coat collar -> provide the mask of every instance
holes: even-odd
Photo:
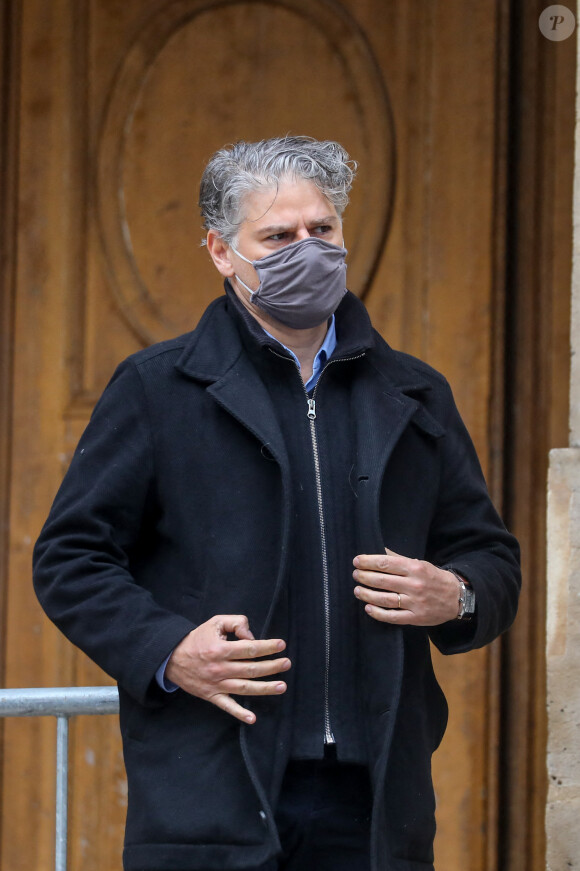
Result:
[[[396,419],[405,410],[405,416],[412,416],[415,424],[428,434],[435,438],[441,437],[445,430],[426,408],[424,401],[432,389],[432,378],[427,377],[425,364],[419,364],[421,368],[417,368],[418,361],[404,354],[395,352],[384,342],[379,356],[369,355],[369,361],[374,371],[366,386],[368,387],[373,380],[375,390],[380,386],[389,416]]]
[[[281,346],[264,332],[230,291],[227,297],[223,296],[212,302],[186,344],[175,368],[187,377],[206,383],[211,394],[229,411],[246,425],[272,449],[278,445],[280,454],[284,455],[283,439],[271,410],[271,400],[255,368],[243,350],[248,341],[259,346]],[[425,375],[425,367],[406,355],[393,351],[372,327],[363,302],[348,292],[337,311],[337,352],[340,357],[364,353],[368,364],[357,388],[358,417],[369,425],[372,420],[382,419],[380,428],[372,427],[363,439],[366,449],[361,450],[369,462],[376,461],[386,446],[389,452],[410,419],[435,439],[443,434],[443,428],[431,415],[420,400],[431,390],[431,380]]]
[[[222,378],[233,365],[248,343],[256,349],[271,347],[279,350],[283,347],[266,333],[239,302],[226,281],[225,287],[227,296],[215,300],[208,308],[190,338],[175,366],[185,375],[201,381],[213,382]],[[347,292],[336,313],[337,347],[335,354],[343,357],[364,353],[375,346],[376,338],[364,305],[351,293]]]
[[[216,382],[233,366],[243,351],[239,333],[231,317],[226,312],[225,297],[222,296],[212,302],[205,311],[197,327],[192,333],[175,365],[177,370],[189,378],[208,383]]]

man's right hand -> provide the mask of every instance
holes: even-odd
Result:
[[[219,615],[212,618],[189,633],[175,648],[164,673],[168,679],[189,693],[212,703],[243,722],[253,724],[256,719],[255,714],[237,703],[229,694],[244,695],[279,695],[286,691],[286,683],[282,681],[265,681],[257,679],[288,670],[292,666],[289,658],[257,659],[263,657],[271,657],[285,649],[286,643],[280,639],[256,640],[250,630],[247,617],[241,615]],[[234,634],[238,640],[227,640],[230,633]]]

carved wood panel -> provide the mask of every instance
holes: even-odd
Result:
[[[384,245],[394,192],[394,137],[388,97],[371,51],[354,18],[327,0],[292,2],[244,0],[211,3],[185,0],[159,4],[135,29],[129,29],[124,43],[105,42],[111,23],[89,4],[84,33],[86,52],[77,58],[76,82],[84,82],[79,106],[95,139],[87,138],[86,168],[92,187],[84,203],[89,245],[78,254],[86,259],[86,292],[77,301],[77,337],[85,337],[72,356],[77,362],[75,402],[70,412],[85,415],[102,386],[104,375],[126,349],[125,325],[143,345],[191,329],[210,300],[220,292],[209,257],[199,244],[202,236],[197,205],[198,180],[206,160],[220,145],[240,138],[260,139],[282,131],[338,138],[360,162],[359,178],[347,220],[351,288],[362,295],[367,289]],[[122,317],[105,346],[94,339],[103,320],[110,324],[112,308]],[[87,70],[98,61],[105,73],[93,82]],[[366,213],[373,213],[373,223],[364,220]]]
[[[97,145],[96,190],[97,218],[110,279],[122,311],[143,341],[151,342],[190,328],[215,294],[213,267],[192,242],[200,236],[196,205],[199,170],[219,145],[239,138],[253,140],[285,131],[337,138],[361,161],[359,179],[348,216],[349,242],[349,279],[353,290],[362,294],[368,285],[383,247],[393,191],[394,143],[388,99],[373,56],[354,19],[322,0],[288,2],[245,0],[208,4],[202,0],[161,5],[129,46],[110,89]],[[371,224],[364,220],[366,211],[377,217]],[[316,58],[316,72],[313,76],[312,58]]]
[[[210,299],[221,293],[220,281],[203,249],[196,205],[198,179],[209,154],[228,141],[293,132],[340,139],[361,167],[345,224],[351,287],[364,297],[375,324],[393,345],[423,357],[448,375],[492,481],[499,439],[493,409],[501,406],[501,381],[494,380],[503,289],[497,281],[494,231],[504,203],[497,183],[502,167],[496,132],[505,121],[498,83],[498,58],[505,36],[493,0],[469,6],[457,0],[445,4],[372,0],[228,0],[22,0],[18,192],[13,441],[9,578],[6,616],[6,671],[9,685],[97,684],[107,678],[57,634],[41,614],[30,587],[30,549],[94,401],[120,359],[146,343],[191,328]],[[448,735],[435,760],[440,832],[436,850],[441,870],[494,871],[498,652],[491,650],[436,664],[453,710]],[[76,722],[72,740],[71,868],[89,871],[118,866],[126,798],[116,723],[106,720]],[[2,866],[14,871],[50,868],[53,797],[52,724],[25,723],[6,728],[3,825]],[[32,818],[38,836],[32,841],[27,834]]]

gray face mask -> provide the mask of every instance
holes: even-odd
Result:
[[[290,244],[258,260],[250,261],[232,246],[236,254],[255,268],[260,281],[258,289],[253,291],[236,275],[237,279],[251,295],[250,300],[278,322],[294,329],[306,329],[320,325],[334,313],[346,291],[346,249],[321,239],[310,237]]]

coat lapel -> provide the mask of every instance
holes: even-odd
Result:
[[[358,506],[358,529],[361,552],[374,553],[382,551],[382,539],[379,520],[379,499],[385,469],[395,446],[411,420],[433,435],[441,434],[439,426],[424,409],[420,403],[406,392],[428,389],[428,385],[398,386],[374,368],[368,366],[365,374],[356,381],[353,398],[356,420],[356,463]]]
[[[222,296],[209,307],[176,365],[178,370],[187,377],[206,384],[206,393],[239,424],[251,432],[262,445],[262,452],[267,451],[277,463],[281,473],[283,493],[283,504],[280,508],[283,523],[281,555],[276,579],[267,613],[259,632],[260,637],[266,637],[274,610],[279,600],[285,575],[289,548],[291,505],[290,470],[287,452],[276,414],[268,392],[254,367],[243,351],[240,336],[231,318],[225,310],[225,300]]]
[[[382,355],[382,365],[375,366],[371,360],[356,382],[353,392],[353,409],[356,421],[357,526],[358,542],[361,553],[383,553],[384,545],[380,523],[380,496],[387,465],[395,447],[411,421],[436,439],[444,430],[415,397],[430,390],[430,384],[399,362],[387,347],[386,356]],[[361,677],[364,698],[373,716],[368,720],[375,725],[368,732],[368,753],[374,762],[370,769],[375,787],[383,783],[400,699],[405,655],[403,627],[381,623],[373,619],[361,608],[359,612],[359,632],[361,659],[367,665]],[[382,790],[377,790],[377,808],[383,799]],[[376,850],[377,832],[373,826],[373,845]],[[381,819],[381,814],[377,813],[375,819]]]
[[[209,306],[176,365],[177,369],[184,375],[197,381],[206,383],[207,392],[229,414],[256,436],[280,464],[284,475],[289,474],[288,458],[275,412],[268,393],[256,370],[244,353],[239,333],[231,316],[227,313],[225,297],[221,297]]]
[[[272,455],[276,459],[285,475],[289,475],[289,463],[284,441],[269,394],[252,364],[245,356],[241,355],[223,377],[208,387],[207,391],[221,407],[252,433]]]

